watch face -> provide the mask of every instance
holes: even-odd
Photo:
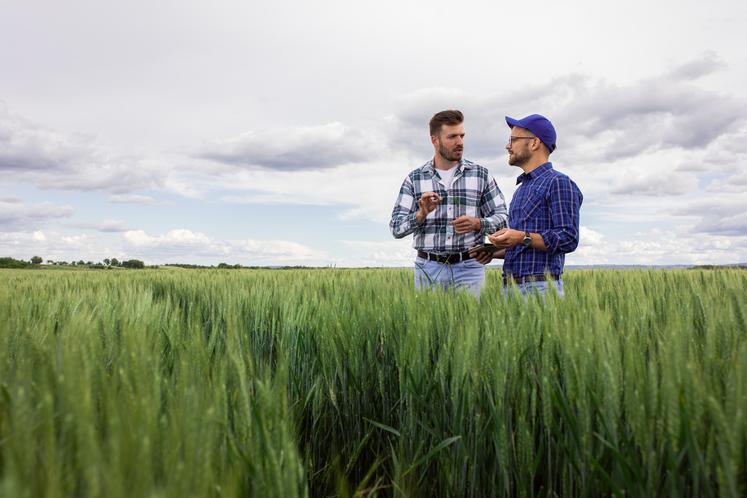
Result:
[[[531,238],[529,235],[525,235],[525,236],[522,242],[524,246],[529,246],[531,243]]]

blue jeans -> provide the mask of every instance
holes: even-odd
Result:
[[[525,297],[533,293],[537,293],[544,297],[550,290],[550,286],[552,286],[556,289],[557,293],[560,297],[564,297],[564,292],[563,281],[562,280],[540,281],[531,281],[522,283],[516,285],[516,289]],[[504,286],[504,295],[508,295],[508,293],[512,291],[512,287],[508,287]]]
[[[466,260],[459,263],[450,264],[431,261],[418,257],[415,262],[414,279],[416,289],[440,288],[445,290],[450,288],[466,290],[478,298],[485,279],[485,266],[473,259]]]

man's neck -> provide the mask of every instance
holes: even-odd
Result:
[[[528,174],[542,165],[548,162],[549,157],[543,156],[541,157],[531,158],[530,160],[520,166],[524,174]]]
[[[454,161],[450,161],[444,158],[439,154],[434,155],[434,165],[435,169],[442,170],[448,170],[459,164],[460,160]]]

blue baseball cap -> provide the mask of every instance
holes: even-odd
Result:
[[[508,126],[512,128],[515,126],[529,130],[545,144],[551,154],[556,148],[556,132],[551,122],[544,116],[537,114],[533,114],[518,120],[507,116],[505,118]]]

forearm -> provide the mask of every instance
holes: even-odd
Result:
[[[563,227],[561,228],[544,230],[537,234],[542,242],[545,251],[552,254],[567,253],[574,251],[578,245],[579,239],[579,231],[574,227]]]
[[[531,239],[531,243],[529,245],[530,248],[544,252],[548,252],[548,248],[542,235],[539,233],[530,232],[529,234]]]

